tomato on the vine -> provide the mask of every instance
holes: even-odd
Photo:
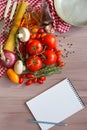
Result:
[[[34,55],[39,53],[42,52],[43,48],[43,47],[40,41],[35,39],[36,40],[33,40],[27,44],[27,50],[29,54]]]
[[[45,35],[42,39],[42,44],[48,47],[46,48],[48,49],[56,49],[57,40],[55,35],[53,34],[49,34]]]
[[[33,56],[29,58],[26,60],[26,65],[28,69],[34,72],[40,70],[42,67],[42,61],[40,57],[38,56]]]
[[[56,53],[51,50],[46,50],[43,54],[42,58],[43,56],[43,63],[47,65],[51,65],[55,63],[57,59],[57,55],[55,54]]]

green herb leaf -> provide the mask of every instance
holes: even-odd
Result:
[[[37,71],[35,75],[37,76],[35,77],[39,77],[43,75],[44,76],[49,76],[54,74],[55,73],[60,73],[62,68],[63,67],[55,66],[47,66],[41,69],[42,70]]]
[[[25,58],[21,53],[19,49],[19,42],[17,36],[18,30],[15,37],[15,42],[16,46],[15,49],[17,53],[17,54],[21,61],[22,59],[23,63],[25,62]]]

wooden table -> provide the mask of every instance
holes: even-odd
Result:
[[[69,32],[62,34],[58,34],[59,44],[58,42],[58,47],[63,50],[63,61],[66,63],[64,69],[63,69],[61,74],[55,74],[47,78],[46,83],[45,81],[43,85],[36,84],[30,85],[32,86],[27,87],[23,85],[16,85],[10,82],[8,78],[5,76],[4,75],[1,79],[0,77],[0,130],[40,130],[39,126],[36,124],[30,124],[28,123],[28,119],[33,119],[33,117],[31,113],[27,107],[25,103],[28,100],[32,98],[49,88],[56,83],[63,79],[67,77],[71,80],[77,91],[85,104],[86,106],[87,104],[87,56],[87,28],[85,27],[82,28],[72,27]],[[68,126],[66,127],[53,126],[50,130],[87,130],[87,108],[85,108],[85,109],[77,113],[64,121],[68,123]]]

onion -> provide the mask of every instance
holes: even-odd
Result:
[[[8,68],[13,67],[14,63],[15,65],[16,59],[16,54],[13,52],[6,50],[3,51],[3,52],[5,59],[1,58],[0,61],[0,65],[1,65]]]

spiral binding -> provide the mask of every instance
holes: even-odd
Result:
[[[70,85],[74,93],[78,99],[82,107],[85,107],[85,105],[77,92],[70,80],[67,78],[67,81]]]

